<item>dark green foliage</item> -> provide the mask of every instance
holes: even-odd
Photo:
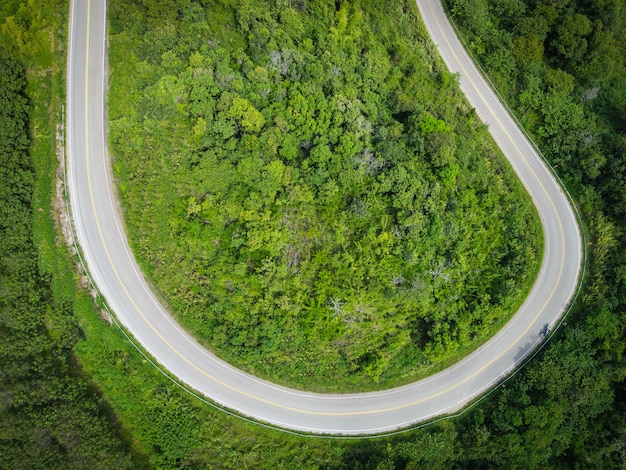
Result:
[[[0,173],[2,247],[0,297],[2,320],[0,327],[0,468],[122,468],[129,465],[123,451],[101,431],[102,415],[78,378],[68,375],[68,352],[71,346],[104,392],[123,425],[130,431],[136,452],[148,454],[147,465],[168,468],[333,468],[341,469],[464,468],[625,468],[626,456],[624,336],[626,291],[624,200],[626,101],[624,6],[621,0],[564,2],[495,0],[476,6],[473,22],[488,21],[486,37],[469,36],[475,52],[486,48],[482,62],[545,149],[568,148],[571,154],[547,152],[573,189],[584,215],[590,241],[587,280],[578,308],[540,356],[499,391],[457,420],[446,421],[395,438],[343,441],[293,437],[231,418],[185,395],[144,361],[119,333],[91,314],[80,318],[87,340],[76,343],[77,325],[67,304],[53,299],[46,280],[41,278],[31,240],[30,203],[34,179],[27,149],[29,144],[22,67],[11,59],[1,68],[14,78],[0,86],[0,96],[17,89],[19,96],[11,99],[22,112],[3,105],[0,120],[12,113],[25,124],[2,123],[2,129],[20,129],[13,140],[0,138],[1,149],[8,149],[10,170]],[[584,14],[595,28],[587,41],[587,52],[576,68],[557,51],[553,41],[566,15]],[[204,2],[221,21],[210,23],[211,37],[236,48],[248,45],[246,34],[216,24],[234,24],[235,14],[225,1],[218,3]],[[313,2],[292,0],[280,19],[291,37],[306,26],[297,16]],[[157,87],[152,102],[145,100],[140,116],[156,113],[177,113],[176,103],[160,100]],[[412,126],[421,133],[442,132],[450,121],[435,113]],[[173,76],[190,62],[167,50],[162,56],[161,68]],[[148,9],[163,8],[159,15],[172,21],[189,9],[162,2],[145,2]],[[389,63],[372,50],[366,61],[375,77],[389,75]],[[191,154],[163,154],[162,168],[202,161]],[[212,112],[202,93],[212,91],[211,81],[199,88],[197,118]],[[140,63],[132,76],[149,84],[154,71]],[[403,147],[390,138],[383,153],[402,156]],[[285,155],[297,159],[300,141],[285,142]],[[151,19],[144,15],[132,24],[145,33]],[[310,159],[332,160],[323,147]],[[559,120],[575,123],[574,131],[554,125]],[[311,76],[320,77],[318,68],[305,68]],[[12,8],[7,0],[0,4],[2,13]],[[433,149],[448,144],[432,138]],[[152,174],[139,164],[133,172]],[[225,124],[221,130],[226,136],[234,130]],[[13,290],[4,286],[18,286],[18,281],[28,288]],[[546,125],[545,137],[536,130]],[[450,78],[440,74],[442,86]],[[125,13],[136,15],[131,4]],[[396,118],[410,122],[407,114]]]
[[[130,468],[130,459],[98,405],[98,397],[88,391],[86,381],[76,376],[77,370],[71,363],[71,350],[80,335],[70,304],[52,297],[49,281],[40,274],[37,263],[38,254],[32,238],[33,222],[31,203],[34,187],[34,171],[30,154],[29,117],[32,110],[26,97],[24,67],[0,45],[0,177],[0,306],[0,468],[15,469],[72,468]]]
[[[539,1],[508,2],[475,0],[486,13],[479,28],[469,19],[466,0],[449,0],[448,5],[476,57],[534,137],[547,158],[574,193],[586,224],[589,256],[586,282],[573,316],[546,352],[486,405],[469,414],[457,428],[465,452],[460,460],[468,467],[503,467],[508,468],[559,467],[622,468],[626,463],[624,444],[626,414],[624,393],[626,332],[625,257],[626,156],[624,114],[626,99],[626,22],[626,6],[622,0],[601,2]],[[502,3],[521,5],[502,13]],[[508,51],[501,56],[493,55],[497,51]]]
[[[205,15],[196,14],[198,4],[180,1],[173,8],[119,1],[112,4],[110,117],[115,163],[132,242],[142,262],[182,322],[219,353],[240,366],[261,375],[308,388],[362,389],[411,380],[455,359],[490,336],[522,300],[533,278],[540,255],[540,231],[530,201],[473,113],[459,95],[454,78],[442,69],[413,12],[414,5],[312,2],[302,9],[285,1],[266,4],[259,2],[207,2]],[[140,17],[146,26],[135,32]]]

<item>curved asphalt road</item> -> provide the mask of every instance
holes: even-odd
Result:
[[[439,4],[434,0],[417,0],[424,20],[447,65],[461,76],[461,87],[478,113],[488,124],[497,142],[509,159],[534,200],[543,223],[545,239],[544,258],[538,278],[527,300],[509,323],[490,341],[455,365],[432,377],[410,385],[377,393],[342,395],[313,394],[284,388],[248,375],[221,361],[201,347],[175,323],[149,290],[128,246],[115,198],[105,139],[105,91],[106,5],[104,0],[73,0],[71,6],[67,101],[68,117],[68,181],[72,214],[78,239],[93,280],[119,320],[146,350],[166,369],[193,389],[220,404],[247,416],[282,427],[315,433],[344,434],[381,433],[410,425],[439,415],[456,411],[509,374],[541,340],[539,333],[544,323],[554,323],[561,315],[575,292],[582,259],[581,241],[575,215],[560,187],[476,70],[456,38]]]

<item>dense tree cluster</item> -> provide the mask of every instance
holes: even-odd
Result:
[[[621,208],[626,182],[623,157],[624,151],[625,98],[623,45],[625,36],[621,1],[540,1],[504,0],[489,2],[481,0],[450,0],[449,5],[453,15],[467,30],[469,45],[484,65],[504,97],[516,108],[519,116],[535,134],[543,151],[560,173],[573,185],[587,185],[607,197],[612,211]]]
[[[363,383],[413,378],[421,370],[484,341],[522,299],[533,278],[540,255],[540,230],[530,201],[471,110],[460,97],[454,78],[443,69],[413,13],[401,4],[383,6],[368,2],[311,2],[301,6],[278,2],[209,2],[204,11],[198,3],[113,2],[112,9],[111,136],[130,235],[139,256],[181,320],[222,355],[259,374],[307,387],[333,387],[340,378],[363,388]]]

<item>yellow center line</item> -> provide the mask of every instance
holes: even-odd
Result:
[[[399,405],[385,408],[356,411],[339,412],[321,411],[315,411],[289,406],[263,398],[240,389],[221,380],[201,368],[184,355],[160,333],[137,304],[124,283],[113,261],[107,244],[104,238],[95,202],[90,171],[88,105],[89,101],[88,90],[89,76],[88,71],[90,38],[91,0],[87,1],[87,27],[85,71],[85,152],[88,187],[97,230],[107,259],[118,282],[128,299],[143,320],[163,343],[173,352],[191,367],[212,381],[229,390],[251,399],[277,408],[308,415],[327,416],[352,416],[385,413],[408,408],[433,399],[451,391],[472,379],[492,365],[513,348],[513,343],[481,368],[464,379],[445,389],[426,397]],[[533,320],[533,324],[545,309],[556,289],[556,284],[548,299]],[[545,189],[530,166],[529,168],[547,195]],[[533,325],[529,325],[522,333],[519,338],[525,335]],[[505,132],[517,150],[519,149],[506,130]],[[558,276],[559,282],[563,271],[563,261]],[[563,239],[563,230],[560,218],[558,219]],[[556,214],[556,209],[550,198],[549,200]],[[564,247],[562,250],[564,259]],[[522,154],[524,161],[528,164]]]

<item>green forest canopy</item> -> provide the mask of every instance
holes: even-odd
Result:
[[[219,354],[243,368],[288,384],[317,389],[360,389],[411,380],[462,355],[492,334],[521,302],[533,280],[541,253],[541,230],[528,196],[459,92],[454,77],[444,70],[412,8],[363,2],[314,2],[292,5],[288,2],[206,2],[204,10],[196,2],[111,3],[111,44],[110,137],[131,241],[139,258],[181,322]]]
[[[45,245],[55,243],[52,229],[46,241],[34,230],[35,253],[28,239],[32,224],[21,217],[32,215],[28,206],[30,189],[12,192],[10,184],[1,186],[3,218],[13,237],[0,236],[4,253],[26,251],[20,262],[2,264],[2,275],[19,266],[10,276],[23,279],[2,292],[0,313],[11,315],[14,328],[0,327],[2,361],[11,356],[16,366],[10,369],[2,362],[2,415],[0,430],[0,467],[17,468],[182,468],[334,468],[338,469],[423,468],[622,468],[626,467],[625,382],[625,261],[624,182],[625,85],[626,8],[623,1],[557,2],[563,6],[539,42],[544,50],[535,64],[507,60],[518,50],[510,43],[500,43],[492,38],[506,38],[513,26],[536,20],[553,1],[480,0],[467,3],[467,9],[488,21],[480,41],[467,30],[463,31],[472,47],[482,41],[492,48],[478,58],[494,79],[498,75],[493,57],[502,57],[501,70],[509,70],[496,82],[534,134],[552,100],[562,99],[560,109],[583,106],[584,129],[596,129],[594,145],[603,159],[589,166],[576,154],[545,152],[550,161],[561,165],[560,172],[574,193],[585,219],[589,244],[586,282],[575,310],[541,353],[527,367],[463,416],[389,438],[350,440],[313,439],[274,432],[215,411],[184,393],[145,361],[116,328],[111,328],[91,309],[62,303],[58,296],[59,280],[71,283],[73,267],[65,255],[50,260]],[[40,173],[34,179],[26,153],[20,151],[1,161],[21,170],[12,176],[45,196],[34,200],[34,220],[49,220],[49,200],[54,190],[54,179],[41,178],[42,167],[54,167],[53,151],[54,119],[45,118],[46,126],[36,120],[34,163]],[[594,31],[603,41],[585,37],[590,45],[580,65],[592,64],[595,57],[606,58],[603,66],[588,72],[556,56],[548,46],[562,16],[581,12],[597,27]],[[126,432],[134,450],[143,456],[130,462],[106,433],[91,430],[97,410],[85,402],[86,388],[44,396],[41,392],[62,390],[61,384],[76,385],[76,375],[90,374],[115,414],[108,417]],[[21,10],[13,24],[44,38],[40,22],[29,20],[29,12],[53,22],[61,21],[63,5],[57,2],[39,2],[33,11],[22,1],[0,3],[1,16]],[[29,68],[31,109],[52,106],[50,80],[36,67]],[[554,66],[566,71],[575,88],[566,94],[551,93],[552,82],[541,79]],[[31,42],[18,56],[46,67],[56,48],[51,44],[33,52]],[[87,368],[81,369],[72,359],[70,368],[42,366],[42,358],[55,359],[60,351],[62,365],[70,353]],[[581,138],[581,128],[562,126],[554,136],[557,141]],[[33,268],[36,261],[57,286],[50,293]],[[25,112],[14,112],[11,103],[20,104],[10,97],[2,110],[25,123]],[[4,149],[24,146],[23,126]],[[17,300],[24,322],[5,306]],[[20,63],[11,77],[23,83]],[[82,291],[83,305],[91,305],[91,299]],[[589,146],[578,146],[575,151],[588,152]],[[56,352],[41,353],[53,344]],[[47,270],[54,266],[64,266],[53,273]],[[70,404],[78,405],[76,412],[68,410]],[[90,413],[79,411],[86,403]],[[18,407],[8,401],[19,398]],[[297,8],[304,2],[291,1]],[[533,69],[535,76],[522,73]],[[617,52],[606,54],[604,47]],[[75,342],[84,333],[86,339]]]

